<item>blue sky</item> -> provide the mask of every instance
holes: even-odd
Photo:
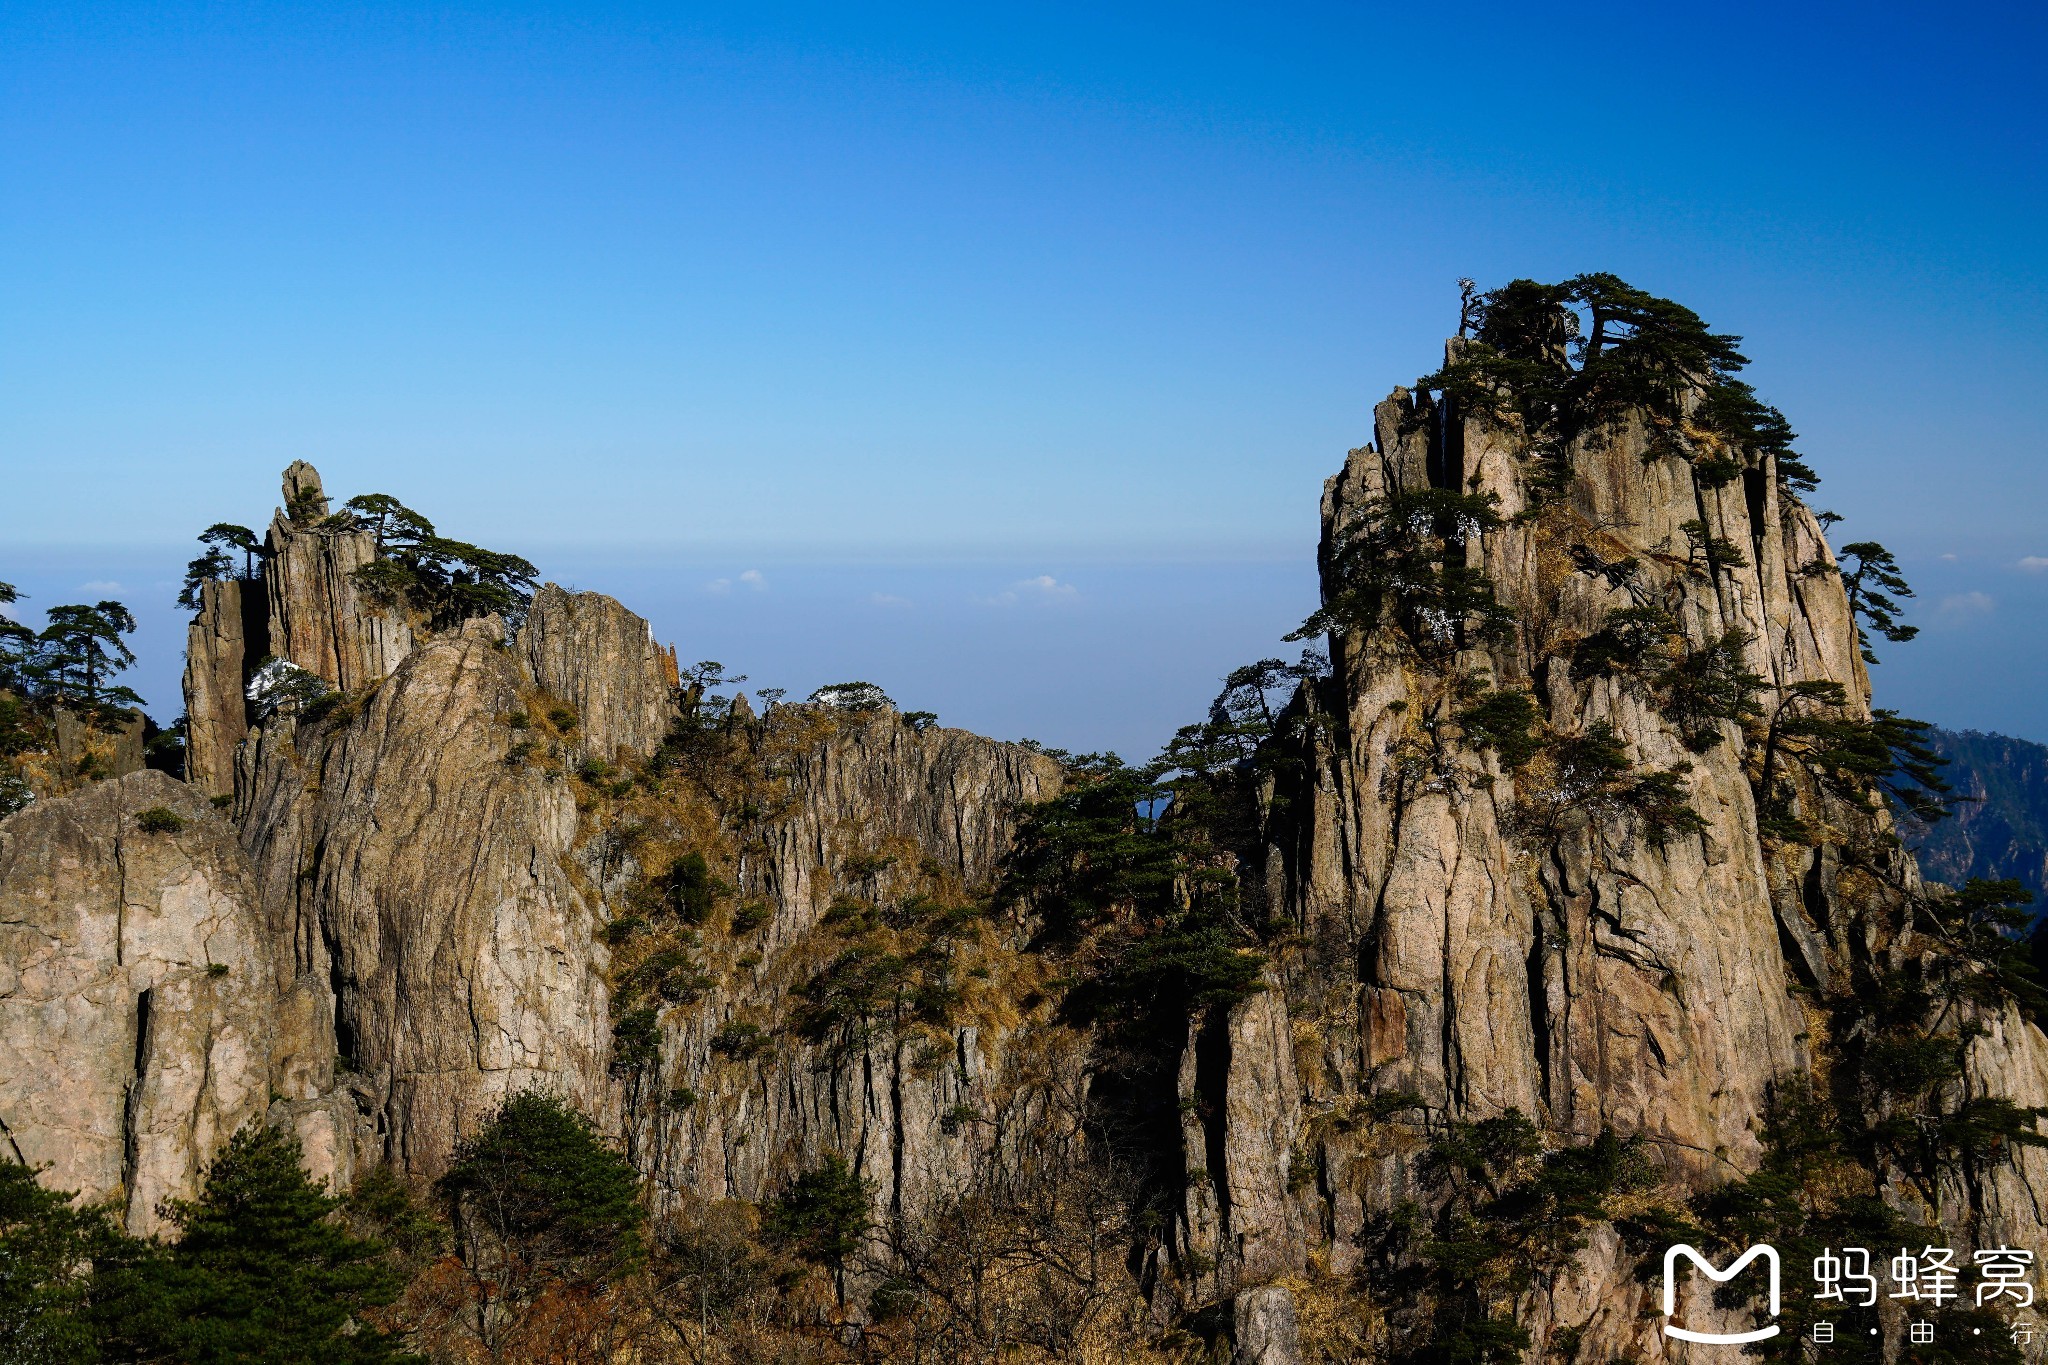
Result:
[[[1845,536],[1889,543],[1921,586],[1922,641],[1888,650],[1879,700],[1935,720],[2048,738],[2034,682],[2048,647],[2047,488],[2038,403],[2044,384],[2042,11],[2017,7],[1327,6],[15,5],[0,10],[0,572],[48,605],[114,582],[146,618],[141,686],[159,713],[175,713],[176,631],[165,591],[199,526],[267,516],[283,463],[311,458],[338,492],[392,491],[468,540],[524,551],[553,576],[619,593],[682,647],[795,689],[866,672],[905,699],[994,732],[1145,753],[1197,708],[1229,665],[1267,650],[1309,607],[1316,493],[1388,388],[1430,368],[1455,318],[1455,281],[1610,269],[1746,336],[1753,380],[1797,425]]]

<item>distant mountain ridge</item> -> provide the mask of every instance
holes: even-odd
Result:
[[[2048,894],[2048,745],[1994,733],[1935,730],[1928,744],[1949,762],[1943,774],[1960,798],[1951,817],[1930,828],[1904,823],[1901,830],[1914,848],[1925,877],[1955,886],[1970,878],[2017,879],[2035,893],[2038,908]]]

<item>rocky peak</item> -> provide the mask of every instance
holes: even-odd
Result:
[[[329,503],[317,468],[302,460],[295,460],[282,475],[283,511],[296,524],[312,526],[329,515]]]
[[[570,593],[549,582],[536,593],[517,645],[537,689],[572,706],[578,717],[578,740],[594,755],[609,760],[624,750],[643,758],[653,755],[676,715],[674,695],[678,680],[675,650],[656,644],[650,625],[610,597],[594,593]]]

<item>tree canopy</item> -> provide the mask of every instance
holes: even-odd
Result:
[[[538,570],[531,562],[517,555],[487,549],[438,535],[432,522],[387,494],[368,494],[349,499],[333,521],[370,532],[377,542],[378,558],[356,570],[356,582],[374,598],[418,612],[434,630],[447,629],[467,619],[496,614],[513,624],[522,618],[538,584]]]
[[[216,523],[201,533],[199,539],[204,551],[188,564],[177,604],[185,609],[197,609],[201,601],[200,593],[205,583],[232,578],[248,581],[256,578],[258,562],[267,552],[255,532],[246,527],[227,523]],[[242,561],[238,571],[234,556],[238,552]]]
[[[1818,479],[1792,448],[1796,437],[1781,413],[1758,400],[1752,387],[1734,376],[1748,364],[1735,336],[1713,332],[1694,311],[1599,271],[1548,285],[1524,279],[1467,299],[1464,322],[1473,337],[1445,367],[1418,380],[1418,388],[1442,392],[1455,403],[1519,422],[1532,455],[1556,469],[1567,447],[1584,438],[1596,438],[1632,410],[1649,416],[1662,450],[1689,457],[1709,483],[1724,483],[1742,468],[1730,451],[1772,457],[1780,480],[1793,489],[1813,489]]]
[[[417,1360],[362,1315],[393,1301],[403,1286],[377,1242],[355,1237],[331,1216],[343,1203],[305,1176],[295,1136],[254,1124],[235,1135],[212,1164],[200,1199],[170,1205],[176,1236],[167,1246],[125,1240],[95,1259],[92,1318],[100,1332],[103,1358],[136,1362],[174,1359],[196,1365],[254,1362],[333,1362],[337,1365],[390,1365]]]

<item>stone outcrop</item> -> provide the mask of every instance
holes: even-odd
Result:
[[[939,1037],[898,1035],[886,1028],[850,1047],[842,1040],[805,1041],[787,1026],[794,1002],[809,973],[842,947],[819,924],[836,893],[851,891],[882,905],[901,898],[931,874],[970,894],[991,887],[1023,806],[1055,795],[1062,779],[1058,763],[1032,750],[948,729],[917,730],[893,712],[813,714],[815,737],[793,746],[783,770],[791,803],[759,830],[758,852],[744,860],[737,895],[765,906],[769,917],[745,942],[762,960],[733,968],[701,1002],[664,1013],[660,1074],[663,1089],[686,1088],[702,1097],[685,1111],[661,1105],[656,1092],[630,1114],[635,1152],[662,1188],[709,1198],[762,1198],[795,1168],[837,1152],[877,1188],[880,1207],[912,1212],[962,1186],[998,1133],[1018,1118],[1009,1106],[1029,1103],[1008,1073],[1009,1019],[966,1017]],[[777,1045],[738,1067],[711,1046],[721,1029],[733,1023],[761,1026]]]
[[[281,510],[273,519],[266,535],[265,575],[268,652],[307,669],[342,691],[355,691],[390,675],[414,645],[414,630],[399,607],[369,601],[355,580],[356,571],[376,560],[378,543],[369,531],[325,524],[326,501],[313,467],[300,462],[286,472],[284,491],[288,506],[300,509],[297,519]]]
[[[195,791],[157,772],[141,772],[37,804],[0,824],[0,1058],[0,1123],[15,1158],[47,1167],[46,1182],[96,1200],[115,1197],[132,1232],[154,1232],[161,1200],[193,1196],[207,1164],[229,1135],[267,1109],[278,990],[248,868],[228,826]],[[152,834],[138,822],[141,812],[161,807],[184,826]]]
[[[354,573],[377,553],[368,534],[328,525],[317,473],[293,466],[261,582],[208,585],[187,657],[192,787],[146,772],[38,804],[0,824],[0,1118],[22,1159],[52,1163],[50,1183],[123,1198],[131,1227],[152,1229],[159,1199],[187,1194],[227,1133],[260,1115],[299,1132],[315,1172],[342,1184],[366,1161],[427,1181],[505,1095],[539,1085],[595,1115],[648,1180],[656,1207],[771,1195],[793,1170],[837,1153],[874,1186],[878,1210],[912,1221],[1031,1145],[1055,1108],[1098,1114],[1093,1086],[1130,1080],[1056,1004],[1073,963],[1042,951],[1024,911],[987,905],[1024,809],[1059,792],[1064,770],[1045,754],[896,715],[811,705],[684,714],[672,652],[616,600],[545,586],[513,640],[494,616],[431,637],[357,592]],[[1493,494],[1502,519],[1459,550],[1516,617],[1509,635],[1421,654],[1386,625],[1333,638],[1332,672],[1296,697],[1259,799],[1260,845],[1243,865],[1248,917],[1273,923],[1262,990],[1161,1043],[1158,1148],[1141,1154],[1163,1243],[1144,1252],[1154,1315],[1232,1324],[1239,1362],[1301,1361],[1321,1290],[1362,1268],[1372,1220],[1430,1195],[1417,1154],[1450,1124],[1521,1111],[1554,1143],[1612,1130],[1644,1140],[1668,1193],[1685,1194],[1756,1168],[1756,1120],[1776,1086],[1816,1065],[1812,997],[1896,946],[1899,905],[1920,886],[1883,813],[1802,787],[1797,813],[1817,834],[1795,841],[1760,816],[1752,741],[1734,721],[1682,722],[1637,678],[1572,663],[1615,610],[1659,607],[1691,648],[1725,643],[1772,701],[1802,684],[1841,683],[1849,718],[1868,718],[1869,682],[1822,527],[1759,456],[1718,486],[1636,426],[1572,448],[1555,498],[1498,426],[1398,390],[1323,495],[1326,593],[1346,523],[1394,494],[1423,489]],[[1638,772],[1665,773],[1699,822],[1659,834],[1635,811],[1567,791],[1551,758],[1512,767],[1460,715],[1494,687],[1527,693],[1551,739],[1609,733]],[[1538,1359],[1576,1340],[1577,1359],[1666,1359],[1631,1252],[1602,1226],[1572,1276],[1522,1307]],[[803,1022],[863,914],[895,971],[911,971],[919,903],[961,911],[955,1006],[824,1027]],[[2028,1148],[1941,1182],[1931,1210],[1965,1245],[2042,1240],[2048,1153]],[[2048,1038],[2011,1008],[1986,1012],[1963,1083],[1971,1094],[2048,1107]],[[345,694],[248,728],[241,688],[263,652],[297,661]],[[663,881],[693,853],[715,871],[717,908],[680,923]],[[612,1031],[643,1010],[645,1052],[621,1062]],[[662,985],[627,973],[660,932]],[[145,834],[136,817],[158,805],[183,827]],[[234,793],[232,829],[206,797]]]
[[[1302,1359],[1293,1297],[1287,1289],[1277,1286],[1263,1286],[1238,1294],[1233,1302],[1233,1329],[1236,1342],[1232,1365],[1299,1365]]]
[[[83,763],[98,777],[122,777],[142,770],[145,765],[144,735],[146,727],[143,715],[138,712],[124,712],[119,719],[95,722],[82,715],[60,708],[53,715],[57,754],[66,774],[79,772]]]
[[[255,731],[243,753],[243,837],[293,955],[293,972],[327,984],[338,1052],[348,1070],[338,1082],[356,1098],[362,1154],[424,1178],[439,1173],[456,1139],[508,1093],[534,1086],[550,1088],[598,1114],[609,1109],[609,1025],[599,904],[569,865],[577,834],[577,805],[560,777],[507,761],[515,733],[505,724],[527,682],[502,644],[503,624],[490,617],[421,645],[359,705],[301,725],[286,718]]]
[[[237,750],[248,731],[244,687],[251,667],[267,652],[267,612],[263,580],[227,579],[202,585],[199,608],[189,627],[183,686],[187,720],[186,780],[210,796],[232,794]]]
[[[518,637],[518,647],[535,685],[544,693],[569,703],[578,714],[578,741],[593,755],[608,760],[623,750],[644,758],[652,754],[667,732],[676,711],[672,697],[677,683],[675,654],[655,643],[650,625],[610,597],[594,593],[568,593],[551,582],[538,590]]]
[[[1463,552],[1518,620],[1510,639],[1424,659],[1385,626],[1332,637],[1333,677],[1304,690],[1295,713],[1309,719],[1298,771],[1269,790],[1265,892],[1305,941],[1286,968],[1304,1117],[1339,1119],[1374,1095],[1410,1097],[1409,1140],[1361,1139],[1342,1122],[1305,1124],[1313,1170],[1300,1219],[1327,1239],[1332,1269],[1355,1267],[1366,1218],[1425,1195],[1412,1166],[1421,1136],[1445,1123],[1522,1111],[1557,1141],[1584,1140],[1607,1128],[1644,1139],[1672,1188],[1695,1190],[1753,1169],[1760,1152],[1755,1126],[1774,1085],[1813,1066],[1802,987],[1841,980],[1919,882],[1882,814],[1807,795],[1804,816],[1826,832],[1810,846],[1764,838],[1743,733],[1725,719],[1709,741],[1687,733],[1629,678],[1571,666],[1572,650],[1618,608],[1661,606],[1695,647],[1742,639],[1741,664],[1760,678],[1767,708],[1800,683],[1843,683],[1850,717],[1867,717],[1868,683],[1835,564],[1813,513],[1781,490],[1767,456],[1716,488],[1680,456],[1656,451],[1642,425],[1572,447],[1563,497],[1539,504],[1530,467],[1501,428],[1399,389],[1376,412],[1376,442],[1353,453],[1323,495],[1325,595],[1335,592],[1337,538],[1351,517],[1395,494],[1432,488],[1495,495],[1503,525],[1470,536]],[[1608,725],[1639,768],[1673,772],[1703,828],[1657,841],[1625,812],[1554,806],[1541,763],[1515,772],[1459,724],[1459,710],[1485,686],[1528,689],[1553,735],[1574,736]],[[1584,1331],[1581,1358],[1664,1356],[1623,1252],[1608,1239],[1585,1252],[1582,1281],[1530,1309],[1540,1351],[1550,1326]],[[2011,1016],[1982,1047],[1972,1084],[2030,1105],[2047,1093],[2040,1032]],[[2039,1164],[2030,1153],[1988,1179],[2015,1246],[2040,1241]],[[1282,1063],[1230,1076],[1230,1126],[1284,1129],[1270,1094]],[[1702,525],[1736,552],[1706,563],[1698,544]]]

